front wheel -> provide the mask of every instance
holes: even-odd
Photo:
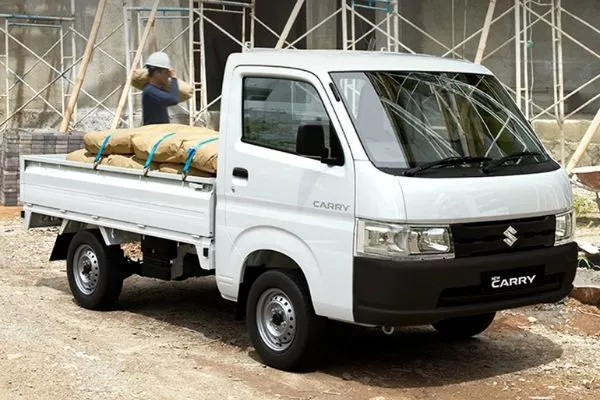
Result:
[[[314,312],[307,285],[302,275],[297,270],[270,270],[260,275],[251,287],[246,306],[246,319],[248,332],[253,345],[264,362],[271,367],[283,370],[294,370],[307,366],[315,349],[315,342],[318,337],[318,319]]]
[[[106,246],[100,236],[90,231],[80,231],[73,238],[69,246],[67,260],[67,275],[70,288],[73,295],[78,304],[87,309],[99,310],[110,308],[117,300],[122,289],[123,275],[120,269],[123,258],[123,253],[119,246]]]
[[[487,313],[469,316],[452,318],[440,321],[432,324],[437,331],[446,336],[457,338],[468,338],[481,333],[489,327],[495,318],[495,312]]]

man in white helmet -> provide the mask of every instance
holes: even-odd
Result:
[[[150,55],[145,64],[149,72],[149,83],[143,90],[142,101],[143,121],[143,125],[158,124],[169,123],[169,116],[167,110],[167,106],[172,106],[177,104],[179,99],[179,91],[177,78],[175,69],[172,68],[168,55],[163,52],[155,52]],[[170,79],[170,89],[167,93],[163,88],[169,86]]]

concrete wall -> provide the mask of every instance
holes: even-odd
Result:
[[[307,38],[307,48],[330,49],[340,48],[338,41],[339,30],[336,18],[332,18],[311,33]],[[328,17],[337,10],[339,6],[336,1],[310,0],[306,0],[306,27],[305,31],[307,31]]]
[[[205,23],[205,32],[207,88],[209,101],[219,96],[221,92],[223,73],[228,55],[234,52],[240,51],[240,46],[209,23]],[[276,8],[271,0],[258,0],[256,4],[256,16],[275,32],[281,32],[284,28],[295,1],[277,1]],[[241,39],[242,35],[241,15],[211,12],[206,15],[216,23],[225,28],[236,38]],[[255,47],[274,47],[279,39],[256,22],[255,27]],[[307,9],[303,7],[289,33],[289,42],[300,36],[306,29],[305,25]],[[298,48],[306,48],[306,40],[301,40],[294,46]],[[246,26],[246,40],[250,39],[250,25],[248,20]],[[218,109],[220,105],[216,104],[212,109]],[[196,64],[200,65],[199,57]],[[199,80],[199,74],[196,79]]]
[[[488,0],[453,1],[445,0],[400,0],[400,13],[449,47],[483,26]],[[530,53],[535,79],[532,83],[537,102],[544,106],[552,103],[552,57],[550,28],[543,22],[537,22],[532,32]],[[228,54],[239,49],[238,45],[207,23],[206,36],[207,87],[210,100],[220,93],[223,67]],[[125,81],[126,71],[107,56],[97,51],[90,66],[84,88],[99,99],[106,97]],[[598,59],[564,37],[565,87],[567,94],[598,73]],[[70,0],[0,0],[0,13],[12,13],[63,16],[71,16]],[[338,8],[341,0],[307,0],[289,35],[289,40],[294,40]],[[282,32],[295,0],[257,0],[256,15],[276,32]],[[341,48],[341,16],[338,15],[299,43],[297,48]],[[42,53],[58,40],[58,30],[13,26],[11,33],[38,53]],[[57,126],[59,118],[40,100],[33,102],[11,125],[15,127],[32,127]],[[514,87],[515,77],[514,43],[510,43],[484,62],[507,85]],[[445,49],[406,23],[400,22],[400,39],[416,52],[443,54]],[[600,36],[565,14],[563,21],[564,29],[592,50],[600,53]],[[489,34],[488,51],[514,37],[514,15],[510,13],[493,26]],[[76,0],[75,26],[78,31],[88,36],[98,0]],[[600,17],[600,9],[593,0],[571,0],[562,4],[566,9],[596,25]],[[103,38],[123,21],[123,0],[109,0],[99,37]],[[187,25],[187,21],[159,20],[156,29],[156,40],[158,47],[164,46]],[[37,62],[34,57],[11,41],[9,66],[22,74]],[[184,72],[189,62],[186,44],[187,33],[167,49],[177,70]],[[123,28],[119,30],[101,46],[118,61],[124,64],[125,57]],[[27,77],[28,83],[37,91],[57,75],[44,65],[37,65]],[[565,102],[567,114],[600,92],[600,79]],[[212,13],[210,17],[234,35],[241,38],[241,16]],[[99,111],[80,128],[89,129],[105,128],[111,121],[110,112]],[[261,47],[273,47],[277,39],[257,23],[254,44]],[[34,92],[20,84],[11,91],[11,109],[27,100]],[[372,33],[357,45],[358,49],[377,49],[386,43],[381,34]],[[459,49],[459,55],[472,60],[475,55],[478,37]],[[45,92],[49,102],[56,105],[60,103],[60,85],[55,85]],[[95,103],[82,93],[79,102],[79,117],[83,116]],[[573,119],[589,119],[599,106],[597,100]],[[514,0],[498,0],[495,15],[499,15],[514,4]],[[176,7],[187,7],[188,0],[161,0],[161,6]],[[385,13],[362,9],[361,14],[373,21],[383,18]],[[44,57],[52,66],[59,67],[58,49]],[[361,35],[371,27],[357,19],[356,34]],[[106,104],[112,109],[116,104],[121,91],[116,90]],[[81,56],[85,45],[85,40],[76,39],[77,56]],[[129,4],[149,7],[153,3],[149,0],[133,0]],[[5,77],[4,68],[0,68],[0,93],[4,93]],[[0,122],[4,117],[4,102],[0,102]],[[0,54],[4,53],[4,40],[0,33]],[[70,54],[71,40],[66,40],[65,52]],[[548,8],[536,6],[535,11],[542,13]],[[153,49],[150,45],[145,52],[146,57]],[[249,36],[249,22],[245,33]],[[183,79],[192,80],[183,73]],[[11,75],[9,85],[15,81]],[[66,92],[72,88],[67,83]],[[137,29],[131,35],[137,37]],[[139,101],[134,109],[139,110]]]
[[[556,121],[546,120],[544,121],[537,121],[533,123],[534,129],[546,147],[557,161],[561,162],[561,157],[564,157],[565,165],[570,159],[590,124],[590,121],[584,120],[577,120],[567,121],[563,126],[565,145],[563,154],[561,145],[562,141],[561,139],[562,135],[561,130]],[[600,135],[596,135],[592,140],[584,156],[578,166],[591,166],[600,165]]]
[[[451,48],[453,27],[455,43],[461,42],[464,36],[468,37],[483,26],[488,4],[486,0],[469,0],[465,11],[465,1],[455,1],[454,18],[454,27],[452,23],[452,1],[428,0],[417,1],[403,0],[401,4],[401,14]],[[541,21],[533,26],[531,34],[530,65],[535,79],[531,82],[536,102],[545,107],[553,103],[552,36],[550,26]],[[598,60],[566,37],[563,37],[565,91],[566,95],[599,73]],[[508,86],[515,88],[515,59],[514,40],[482,63],[491,70]],[[590,49],[600,54],[600,35],[563,13],[562,23],[563,29]],[[509,13],[492,26],[488,39],[487,53],[509,40],[515,37],[514,14]],[[446,50],[403,22],[402,27],[403,40],[415,51],[442,55]],[[599,28],[600,11],[597,0],[572,0],[562,2],[564,8]],[[600,92],[600,80],[596,82],[566,101],[566,112],[569,113]],[[470,60],[475,59],[479,36],[466,44],[464,50],[460,49],[459,54]],[[511,0],[498,0],[494,16],[498,16],[515,4]],[[590,118],[597,110],[600,105],[597,101],[574,118]],[[535,6],[534,11],[541,15],[548,11],[548,7]],[[535,19],[536,15],[531,15],[531,20]],[[464,22],[466,17],[466,32]]]
[[[20,1],[0,0],[0,13],[63,16],[69,16],[69,0],[59,0],[51,2]],[[41,55],[59,39],[60,33],[58,29],[52,28],[45,28],[14,26],[9,26],[9,32],[17,39],[29,47],[35,52]],[[29,52],[15,43],[14,39],[9,39],[9,66],[21,75],[33,66],[36,60]],[[34,90],[39,90],[52,79],[58,75],[42,64],[38,64],[25,79]],[[23,85],[19,85],[10,92],[10,100],[13,105],[24,103],[34,92]],[[54,84],[45,94],[46,99],[52,104],[58,104],[61,95],[60,86]],[[60,70],[60,54],[58,46],[44,58],[47,62],[56,68]],[[42,112],[49,108],[41,101],[36,99],[28,108],[34,110]],[[2,39],[0,46],[2,54],[6,54],[4,35],[0,35]],[[5,93],[5,79],[0,79],[1,93]],[[9,87],[16,81],[14,75],[9,74]],[[4,99],[3,100],[1,110],[3,120],[5,114]],[[0,76],[5,77],[4,67]],[[18,119],[18,124],[24,121]],[[26,21],[12,21],[16,22],[28,22]]]
[[[446,48],[419,32],[408,23],[400,21],[400,40],[415,52],[441,55],[467,37],[482,28],[489,2],[484,0],[454,1],[454,11],[450,0],[400,0],[399,13],[415,25],[423,29],[440,42],[444,44]],[[534,24],[531,31],[529,54],[529,65],[534,77],[530,83],[537,104],[545,108],[553,103],[552,35],[549,25],[541,21]],[[505,46],[482,63],[494,72],[506,85],[514,88],[516,80],[515,47],[513,39],[515,34],[514,12],[510,12],[492,26],[489,34],[486,54],[510,40]],[[569,95],[573,90],[598,75],[598,59],[565,36],[563,40],[565,95]],[[565,31],[592,51],[600,55],[600,36],[563,12],[562,24]],[[600,29],[600,9],[596,0],[572,0],[562,2],[565,9]],[[575,110],[600,92],[600,79],[565,101],[567,114]],[[313,26],[320,16],[335,9],[336,0],[308,1],[309,10],[307,27]],[[381,32],[373,32],[355,46],[360,50],[373,50],[386,46],[387,42]],[[331,48],[341,44],[338,36],[320,31],[317,38],[309,40],[309,47]],[[475,57],[479,40],[478,35],[457,50],[458,56],[472,61]],[[379,22],[387,15],[385,11],[374,12],[366,9],[358,9],[360,14],[370,20]],[[572,118],[591,118],[600,105],[597,101],[586,107]],[[497,0],[494,17],[499,16],[515,4],[513,0]],[[357,18],[356,31],[358,38],[372,27]],[[533,10],[541,16],[549,10],[547,6],[534,6]],[[339,17],[337,24],[329,24],[329,28],[342,29]],[[385,23],[380,27],[385,31]],[[537,17],[532,14],[531,21]],[[550,20],[550,14],[545,19]]]
[[[110,108],[116,107],[121,91],[110,94],[126,80],[126,70],[105,54],[96,51],[89,67],[83,88],[98,99],[103,99],[110,95],[106,104]],[[205,26],[207,85],[209,100],[217,97],[221,92],[222,73],[227,57],[231,52],[240,50],[240,46],[207,22]],[[36,15],[47,15],[67,17],[71,15],[70,0],[0,0],[0,13],[10,13]],[[40,100],[35,100],[10,123],[10,127],[27,127],[58,126],[61,118]],[[35,27],[12,27],[11,33],[38,54],[42,54],[59,39],[58,31]],[[282,1],[274,8],[272,0],[257,0],[256,15],[276,32],[282,32],[294,2]],[[158,19],[155,32],[145,50],[144,58],[157,48],[164,47],[187,26],[187,20]],[[181,78],[189,82],[200,79],[199,71],[200,59],[196,59],[196,75],[194,79],[188,76],[189,54],[187,44],[189,34],[185,33],[165,50],[169,55]],[[90,34],[98,0],[76,0],[75,29],[86,36]],[[98,39],[104,38],[123,22],[123,0],[108,0]],[[36,58],[11,40],[9,65],[21,75],[36,62]],[[125,40],[122,27],[100,46],[120,63],[125,64]],[[241,15],[207,12],[211,20],[227,29],[232,35],[241,40]],[[57,75],[47,67],[39,64],[25,80],[36,89],[40,89]],[[99,109],[78,128],[89,130],[106,128],[112,119],[110,112]],[[273,47],[278,39],[257,23],[255,30],[255,46]],[[11,110],[28,99],[34,93],[20,83],[10,92]],[[290,38],[296,38],[305,31],[306,11],[303,7],[290,33]],[[79,118],[83,116],[97,104],[82,92],[78,102]],[[55,85],[43,96],[52,104],[59,108],[61,94],[59,85]],[[188,7],[188,0],[161,0],[161,7]],[[45,57],[49,64],[59,69],[60,63],[58,47]],[[137,45],[139,36],[135,20],[131,23],[132,51]],[[77,57],[82,56],[86,43],[83,39],[77,37],[76,44]],[[140,104],[139,95],[135,96],[134,121],[140,121]],[[129,5],[150,7],[153,3],[149,0],[129,0]],[[0,94],[5,92],[4,68],[0,68]],[[69,35],[64,45],[66,54],[71,52],[71,41]],[[3,101],[0,105],[0,122],[5,116],[5,106]],[[295,47],[306,48],[306,40],[301,40]],[[245,38],[249,38],[250,25],[247,21]],[[4,51],[4,40],[0,40],[1,55]],[[71,86],[67,83],[64,90],[69,94]],[[15,79],[13,75],[9,75],[12,84]],[[185,116],[174,117],[183,121]],[[181,13],[169,13],[170,17]],[[172,109],[176,114],[182,110]]]
[[[126,70],[111,58],[97,50],[89,66],[83,89],[100,100],[109,96],[105,106],[113,110],[117,105],[121,90],[116,90],[126,80]],[[71,17],[71,0],[18,0],[0,0],[0,13]],[[37,54],[42,55],[55,43],[59,41],[60,34],[58,29],[52,28],[11,26],[10,33]],[[31,127],[58,126],[61,118],[41,100],[35,100],[9,125],[13,127]],[[155,33],[146,47],[145,58],[154,50],[153,44],[160,48],[166,45],[187,26],[187,20],[169,20],[159,19],[156,24]],[[98,0],[75,0],[75,29],[85,37],[89,35],[94,19]],[[123,22],[123,0],[108,0],[98,37],[98,41],[106,37]],[[10,38],[9,47],[9,66],[21,76],[37,62],[37,58]],[[184,35],[166,49],[183,79],[192,81],[186,73],[188,64],[187,35]],[[120,63],[125,65],[125,44],[124,31],[122,26],[100,46],[104,50]],[[25,78],[28,84],[36,90],[42,89],[48,82],[57,77],[57,72],[40,62]],[[35,93],[23,84],[19,84],[10,91],[10,109],[14,111]],[[88,129],[105,128],[112,119],[109,112],[100,110],[83,125]],[[61,85],[57,83],[44,92],[44,98],[50,103],[60,110]],[[80,117],[85,115],[97,103],[85,94],[81,92],[78,103]],[[53,67],[60,70],[60,45],[43,58]],[[184,0],[161,0],[161,7],[187,7],[188,2]],[[87,42],[75,34],[76,59],[82,56]],[[132,50],[135,51],[138,41],[138,31],[136,26],[137,18],[132,24]],[[70,56],[72,47],[71,35],[67,34],[64,43],[64,53]],[[153,2],[141,0],[129,1],[130,6],[141,6],[150,7]],[[4,94],[5,90],[4,68],[0,68],[0,93]],[[3,55],[5,50],[4,35],[0,34],[0,48]],[[3,101],[0,106],[0,122],[5,116],[5,106]],[[9,88],[16,80],[15,75],[9,74]],[[64,91],[68,94],[73,86],[66,81]],[[74,81],[75,75],[69,73],[66,75]],[[69,23],[64,23],[65,28],[69,28]]]

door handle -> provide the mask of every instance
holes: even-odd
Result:
[[[233,170],[233,176],[238,178],[247,179],[248,179],[249,174],[247,169],[238,167],[235,167]]]

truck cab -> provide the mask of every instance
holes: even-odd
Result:
[[[500,82],[485,67],[466,62],[420,55],[319,51],[258,51],[230,56],[223,93],[231,95],[223,104],[221,123],[224,151],[219,159],[216,224],[217,283],[224,297],[237,301],[246,270],[252,256],[281,257],[300,268],[307,283],[315,314],[338,320],[369,325],[392,326],[434,323],[459,317],[489,314],[497,310],[542,302],[555,302],[569,294],[576,266],[577,247],[571,242],[573,228],[571,189],[565,172],[549,155]],[[462,319],[462,330],[468,330],[468,320]]]
[[[230,55],[226,66],[221,105],[217,178],[197,180],[205,196],[195,215],[206,214],[201,235],[162,235],[179,246],[195,245],[201,267],[214,273],[221,296],[238,303],[245,313],[249,334],[264,362],[279,369],[292,369],[304,364],[319,341],[318,331],[324,319],[381,327],[389,334],[397,326],[432,324],[442,334],[470,337],[487,329],[498,310],[560,300],[571,292],[577,261],[571,188],[565,171],[551,157],[501,83],[485,67],[468,62],[421,55],[320,50],[256,50]],[[26,212],[51,215],[98,227],[103,232],[108,228],[144,239],[146,234],[134,221],[127,225],[113,217],[83,218],[87,212],[60,213],[28,193],[27,161],[22,189]],[[144,229],[153,228],[153,236],[160,236],[160,221],[147,216]],[[174,195],[172,212],[181,218]]]

